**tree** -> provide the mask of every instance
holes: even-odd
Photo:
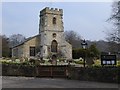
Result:
[[[99,51],[96,46],[96,44],[94,44],[90,45],[90,47],[86,50],[85,54],[86,52],[86,57],[85,55],[86,59],[86,63],[88,66],[92,66],[94,63],[94,59],[95,61],[98,57],[99,58],[100,53],[99,52]]]
[[[72,55],[73,59],[79,59],[81,56],[83,58],[85,55],[85,50],[81,48],[76,48],[72,50]]]
[[[113,12],[110,18],[109,17],[110,22],[111,20],[114,26],[113,30],[114,30],[110,35],[110,40],[114,41],[115,42],[120,43],[120,1],[115,1],[117,2],[113,2],[112,9],[113,7],[112,12]]]
[[[77,48],[73,49],[72,53],[73,55],[74,60],[75,59],[79,59],[81,57],[94,58],[96,57],[97,59],[99,57],[100,53],[95,44],[91,44],[93,45],[90,45],[90,47],[86,49],[81,48]]]
[[[0,36],[2,37],[2,56],[5,57],[10,57],[10,51],[9,42],[9,38],[8,38],[4,35]]]
[[[14,34],[9,37],[10,43],[9,43],[11,47],[15,46],[25,41],[26,38],[24,38],[26,37],[20,34]]]
[[[113,27],[112,32],[108,33],[108,35],[107,39],[109,42],[109,47],[111,50],[109,51],[116,52],[120,51],[120,1],[115,1],[114,3],[113,1],[112,10],[112,14],[110,18],[109,17],[108,21],[111,21],[113,25]]]
[[[100,53],[96,46],[96,44],[92,44],[89,48],[89,52],[88,57],[93,57],[91,58],[98,57],[99,57]]]
[[[0,59],[2,56],[2,36],[0,34]]]
[[[81,36],[79,35],[75,32],[71,30],[72,31],[65,31],[64,35],[65,33],[65,38],[67,42],[69,42],[72,46],[73,48],[77,48],[81,46]]]

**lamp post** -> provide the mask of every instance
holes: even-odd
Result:
[[[86,50],[88,44],[87,43],[85,40],[86,39],[84,39],[81,44],[83,49]],[[83,54],[85,54],[84,57],[84,61],[83,64],[85,68],[85,62],[86,52]]]

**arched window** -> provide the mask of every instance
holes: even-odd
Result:
[[[56,24],[56,19],[57,18],[53,17],[53,24]]]
[[[57,52],[57,46],[58,44],[56,40],[53,40],[51,44],[51,52]]]

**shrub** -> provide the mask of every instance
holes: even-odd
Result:
[[[117,61],[117,66],[120,66],[120,61]]]
[[[61,62],[63,62],[67,59],[63,58],[59,58],[60,63]]]
[[[85,62],[78,60],[80,61],[74,61],[74,63],[79,64],[83,64]]]

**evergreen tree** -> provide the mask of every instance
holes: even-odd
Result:
[[[95,58],[93,57],[99,57],[99,55],[100,53],[95,44],[92,44],[89,48],[89,55],[87,56]]]

